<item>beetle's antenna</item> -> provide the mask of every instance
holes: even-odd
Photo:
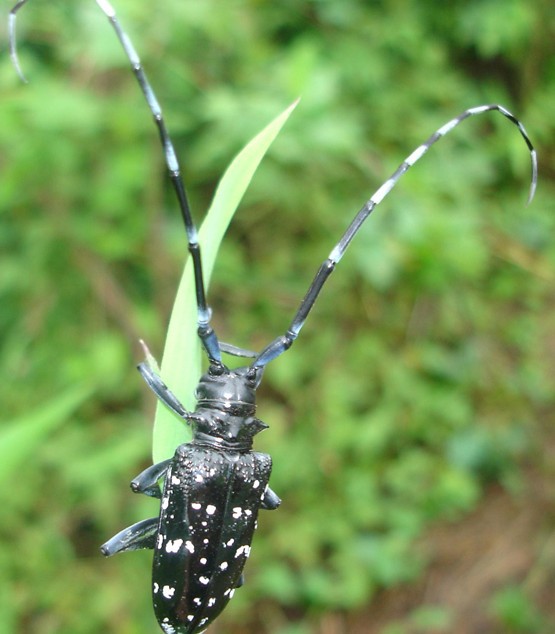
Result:
[[[168,171],[175,190],[187,233],[188,249],[192,257],[196,291],[198,334],[212,365],[223,367],[221,361],[221,352],[218,340],[210,324],[211,310],[207,303],[197,232],[192,216],[178,160],[164,121],[161,108],[143,69],[140,59],[129,37],[122,29],[114,9],[108,0],[95,0],[111,23],[126,54],[158,128]],[[17,53],[16,40],[16,13],[29,0],[19,0],[9,13],[9,38],[10,56],[18,74],[22,80],[26,81],[21,69]]]
[[[18,11],[28,0],[19,0],[15,6],[11,10],[9,14],[8,21],[9,45],[10,57],[17,73],[23,82],[28,83],[22,71],[17,53],[16,34],[16,15]]]
[[[143,93],[158,129],[170,178],[174,187],[184,222],[188,241],[188,249],[193,261],[197,306],[198,334],[209,358],[211,364],[221,366],[221,353],[218,340],[215,333],[210,324],[211,310],[207,304],[197,232],[192,216],[178,160],[164,121],[161,108],[147,78],[139,57],[129,37],[123,30],[116,16],[115,10],[107,0],[96,0],[98,5],[108,18],[131,64],[132,69]]]
[[[388,195],[404,173],[418,161],[434,144],[466,119],[472,116],[490,111],[496,111],[500,113],[517,126],[530,152],[532,169],[531,182],[528,200],[528,204],[534,198],[537,182],[537,154],[522,123],[510,112],[502,106],[497,104],[489,104],[468,109],[444,125],[435,132],[403,161],[388,180],[378,189],[359,211],[341,238],[317,272],[288,329],[285,334],[276,338],[260,353],[251,366],[258,368],[263,367],[289,349],[297,337],[306,319],[326,281],[344,254],[351,241],[357,233],[366,219],[380,202]]]

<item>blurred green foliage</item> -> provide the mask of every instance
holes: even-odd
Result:
[[[377,591],[418,578],[426,561],[415,543],[434,520],[455,520],[477,505],[487,484],[496,481],[518,493],[527,459],[553,467],[545,453],[554,413],[555,272],[553,155],[555,95],[554,14],[549,0],[457,0],[448,4],[409,0],[285,0],[281,2],[168,0],[161,5],[118,0],[115,6],[142,57],[173,134],[199,222],[224,168],[247,141],[299,94],[303,99],[262,165],[220,251],[210,295],[217,331],[223,340],[257,350],[285,329],[315,270],[358,209],[404,157],[440,125],[469,106],[500,101],[523,120],[539,151],[541,182],[535,202],[525,207],[530,161],[517,131],[497,114],[468,121],[431,151],[369,220],[330,281],[293,350],[267,368],[258,415],[272,426],[256,445],[274,456],[273,487],[285,501],[278,512],[262,516],[245,584],[214,632],[245,632],[251,620],[258,634],[312,633],[322,614],[368,607]],[[21,85],[5,53],[0,68],[0,236],[1,404],[0,454],[6,477],[0,528],[0,621],[5,634],[148,633],[156,630],[149,599],[149,553],[101,560],[97,546],[123,526],[156,513],[156,502],[131,495],[125,483],[149,463],[150,421],[154,404],[133,367],[141,358],[140,337],[158,357],[187,245],[167,179],[153,124],[110,26],[93,1],[35,1],[19,13],[19,52],[30,85]],[[516,632],[542,620],[517,590],[501,593],[491,601],[497,620]],[[442,607],[424,608],[420,622],[441,622]]]
[[[549,631],[550,627],[548,623],[545,623],[542,615],[529,599],[521,588],[512,586],[501,589],[492,599],[490,609],[498,620],[502,625],[504,631],[511,633]]]

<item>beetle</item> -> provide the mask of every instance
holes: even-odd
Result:
[[[196,389],[196,408],[188,412],[165,384],[150,362],[140,363],[139,369],[146,383],[160,401],[192,428],[193,440],[178,446],[173,457],[148,467],[131,482],[132,491],[160,499],[160,510],[157,516],[137,523],[119,532],[100,548],[105,556],[138,549],[153,549],[152,594],[155,614],[161,629],[167,634],[200,634],[220,614],[243,581],[243,569],[249,555],[259,509],[274,510],[280,505],[280,497],[268,486],[272,464],[270,456],[252,450],[254,436],[268,426],[256,416],[256,394],[266,365],[288,350],[297,338],[324,285],[362,225],[375,208],[390,192],[404,173],[418,161],[436,142],[469,117],[495,110],[516,125],[530,152],[532,168],[529,203],[534,196],[537,180],[537,159],[535,150],[523,125],[512,113],[499,104],[489,104],[467,109],[441,127],[411,153],[360,209],[340,239],[318,269],[286,332],[272,340],[260,353],[254,353],[220,341],[211,325],[211,311],[207,302],[196,228],[192,218],[178,160],[159,105],[132,42],[121,26],[114,9],[108,0],[95,0],[113,27],[128,59],[158,128],[167,168],[184,222],[195,279],[198,335],[207,356],[208,370],[201,378]],[[10,53],[17,72],[23,78],[16,51],[15,38],[16,13],[28,0],[18,0],[9,17]],[[232,370],[222,362],[222,353],[253,360],[246,365]]]

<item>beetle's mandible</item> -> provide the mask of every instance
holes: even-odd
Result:
[[[531,155],[532,173],[529,201],[534,196],[537,178],[537,162],[535,150],[521,122],[502,105],[492,104],[469,108],[442,126],[408,156],[362,207],[317,271],[286,332],[273,340],[258,354],[219,341],[211,325],[211,311],[207,303],[196,227],[191,215],[178,160],[159,105],[129,36],[124,32],[109,0],[95,0],[113,27],[129,61],[158,128],[168,171],[185,225],[189,252],[193,262],[196,294],[198,334],[208,359],[208,370],[201,378],[196,391],[196,406],[194,412],[187,411],[148,362],[138,366],[142,376],[160,401],[193,428],[193,440],[177,447],[174,457],[149,467],[130,483],[134,491],[160,499],[160,515],[137,523],[118,533],[101,547],[104,555],[139,549],[154,549],[152,591],[155,615],[165,634],[200,634],[220,614],[243,581],[243,568],[249,555],[259,509],[276,509],[281,501],[268,485],[271,469],[270,456],[252,451],[253,437],[268,426],[256,417],[256,394],[265,366],[289,349],[298,336],[325,283],[361,226],[374,209],[390,192],[403,174],[423,156],[431,146],[468,117],[496,110],[518,127]],[[15,38],[16,13],[28,0],[19,0],[9,15],[10,53],[18,74],[23,78],[16,51]],[[253,359],[243,367],[231,370],[222,361],[222,353]]]

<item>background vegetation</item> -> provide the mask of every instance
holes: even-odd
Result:
[[[263,514],[244,586],[212,633],[304,634],[450,632],[553,632],[555,573],[554,494],[555,217],[553,171],[555,92],[555,14],[550,0],[458,0],[449,3],[409,0],[165,1],[161,4],[118,0],[115,7],[140,52],[160,100],[184,165],[196,217],[201,220],[222,169],[249,139],[299,94],[303,99],[261,167],[224,242],[210,294],[220,338],[257,350],[285,328],[312,276],[354,214],[399,162],[437,127],[468,106],[500,101],[524,121],[539,151],[540,185],[535,202],[525,207],[530,162],[517,130],[496,113],[466,122],[408,174],[359,235],[329,283],[294,349],[267,369],[258,414],[272,427],[256,445],[274,456],[273,487],[285,501],[278,512]],[[19,48],[29,85],[19,83],[5,51],[0,63],[0,288],[1,376],[0,473],[3,477],[0,564],[0,621],[4,634],[144,634],[156,631],[149,598],[150,553],[142,552],[102,561],[97,546],[123,526],[156,513],[156,502],[131,495],[126,483],[149,463],[149,432],[154,403],[133,367],[141,359],[140,336],[158,356],[185,252],[185,239],[164,170],[154,127],[109,24],[92,0],[34,2],[19,14]]]

